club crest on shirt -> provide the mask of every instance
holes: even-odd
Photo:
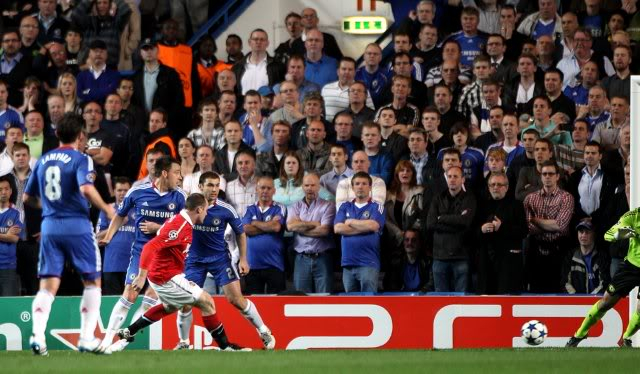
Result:
[[[136,278],[137,274],[133,273],[131,274],[130,274],[129,278],[132,280]]]
[[[176,240],[178,237],[178,232],[177,230],[173,230],[168,233],[168,239],[171,240]]]
[[[9,122],[5,122],[4,127],[6,129],[8,129],[10,127],[11,123]]]
[[[9,227],[13,226],[13,224],[14,222],[10,219],[6,221],[6,225]]]
[[[267,215],[265,218],[265,221],[270,221],[271,219],[271,215]]]
[[[170,211],[175,209],[176,207],[175,203],[172,202],[167,205],[168,210],[170,210]]]
[[[212,222],[214,226],[218,226],[221,222],[219,218],[214,218]],[[254,218],[255,220],[255,217]]]
[[[370,217],[370,213],[369,211],[365,211],[363,214],[363,216],[366,220],[367,219]]]
[[[90,173],[86,175],[87,182],[88,181],[92,183],[94,182],[96,177],[95,173]]]

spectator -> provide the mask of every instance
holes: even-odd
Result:
[[[47,100],[47,118],[48,122],[45,128],[45,134],[55,136],[55,131],[57,124],[62,118],[64,114],[64,100],[62,96],[58,95],[50,95]]]
[[[509,182],[506,174],[498,172],[488,177],[489,197],[480,201],[478,211],[478,220],[481,224],[477,232],[477,237],[480,248],[479,252],[480,262],[478,272],[478,294],[520,294],[523,289],[523,270],[522,243],[527,233],[527,229],[523,205],[513,199],[512,194],[508,194]]]
[[[598,67],[596,63],[592,61],[587,61],[582,67],[580,71],[580,81],[576,80],[575,84],[570,84],[563,89],[563,93],[573,101],[576,105],[576,112],[580,111],[581,107],[587,105],[588,101],[588,93],[590,89],[598,83],[599,78]]]
[[[197,165],[195,159],[196,145],[190,138],[184,137],[179,140],[178,145],[178,154],[181,165],[181,174],[183,177],[183,185],[186,177],[194,172]]]
[[[31,156],[35,159],[38,159],[42,155],[55,148],[58,146],[58,141],[56,137],[44,133],[44,120],[42,114],[36,111],[26,113],[25,122],[26,132],[24,135],[24,143],[29,146]]]
[[[275,121],[271,129],[273,142],[272,148],[267,152],[261,152],[257,154],[257,166],[256,175],[261,176],[268,176],[274,179],[278,177],[281,166],[284,156],[289,150],[289,146],[291,134],[291,126],[285,121]]]
[[[549,68],[555,68],[558,61],[555,60],[554,45],[554,40],[551,35],[541,35],[536,42],[536,48],[537,66],[542,72],[546,72]]]
[[[427,220],[427,229],[433,233],[433,271],[435,292],[466,292],[468,288],[469,266],[469,245],[471,224],[476,214],[476,200],[472,193],[464,191],[462,187],[465,180],[461,167],[453,166],[446,171],[447,190],[435,196],[431,204]]]
[[[131,254],[131,244],[135,238],[135,215],[133,209],[128,213],[127,220],[118,230],[104,250],[103,282],[102,283],[103,294],[108,295],[120,295],[125,286],[126,274]],[[132,186],[130,182],[127,178],[117,177],[114,180],[114,187],[115,203],[112,204],[115,210],[124,200],[125,196]],[[96,238],[99,240],[103,238],[107,231],[110,221],[103,211],[101,212],[96,227]]]
[[[630,136],[630,124],[624,124],[620,130],[620,147],[611,151],[607,151],[603,157],[602,163],[604,168],[610,171],[614,177],[615,183],[621,184],[624,179],[624,173],[623,169],[630,161],[630,147],[631,143]]]
[[[77,71],[88,66],[85,64],[88,53],[87,44],[83,43],[83,33],[79,28],[72,24],[68,29],[64,37],[67,59],[66,63],[69,68]]]
[[[38,41],[39,29],[38,20],[34,17],[30,15],[26,15],[21,18],[19,28],[21,45],[20,50],[23,55],[28,56],[32,58],[36,56],[39,52],[42,46]]]
[[[424,26],[433,24],[436,13],[436,3],[433,1],[425,1],[427,0],[417,2],[416,8],[414,12],[415,16],[405,18],[400,24],[399,29],[408,33],[413,41],[417,40],[421,30]]]
[[[338,185],[342,180],[347,179],[353,175],[354,171],[347,165],[348,155],[348,150],[344,145],[338,144],[333,144],[330,149],[330,161],[333,167],[332,170],[322,175],[319,180],[320,186],[325,189],[335,197],[331,200],[335,200]]]
[[[8,97],[9,93],[8,88],[8,84],[0,79],[0,123],[7,124],[12,124],[24,129],[24,118],[20,113],[10,106],[8,102]],[[4,142],[5,135],[5,131],[6,126],[1,126],[5,128],[0,128],[0,142]]]
[[[484,153],[480,149],[469,146],[469,130],[462,124],[456,124],[451,130],[450,134],[453,141],[453,148],[456,148],[460,153],[465,182],[469,185],[475,187],[479,185],[483,175],[484,165]],[[444,153],[442,149],[438,155],[438,160],[442,160]]]
[[[294,81],[283,81],[279,87],[279,100],[282,105],[282,107],[273,111],[269,117],[269,120],[273,123],[281,121],[285,121],[290,124],[298,121],[304,118],[302,102],[299,99],[299,89]]]
[[[308,127],[312,122],[317,121],[322,123],[325,131],[330,139],[334,137],[334,131],[332,124],[321,117],[324,104],[324,100],[319,92],[312,92],[306,96],[303,102],[303,112],[306,117],[292,124],[291,135],[291,148],[300,150],[306,147],[308,140],[306,134]]]
[[[323,33],[316,29],[311,29],[307,34],[305,44],[306,51],[305,58],[306,65],[305,72],[305,79],[310,81],[320,86],[321,87],[337,79],[337,72],[338,64],[336,59],[323,53],[323,48],[324,44]]]
[[[579,247],[572,252],[568,252],[572,255],[566,258],[563,269],[564,291],[570,294],[602,294],[605,290],[610,280],[608,259],[605,252],[597,249],[601,246],[596,244],[594,227],[590,221],[583,221],[578,224],[576,228],[579,245]]]
[[[615,47],[613,55],[613,63],[615,70],[615,74],[606,77],[602,80],[601,84],[604,88],[608,98],[615,96],[630,97],[630,78],[631,74],[630,67],[632,60],[632,52],[629,46],[624,45],[620,45]]]
[[[167,127],[167,113],[161,108],[157,108],[152,110],[149,116],[149,135],[145,137],[144,141],[143,154],[147,154],[150,149],[157,148],[161,150],[164,154],[175,158],[177,155],[176,148],[173,140],[169,135],[169,131]],[[138,177],[138,179],[145,177],[148,173],[146,160],[142,160]]]
[[[354,134],[354,121],[352,115],[347,112],[341,112],[334,118],[335,138],[330,143],[344,145],[347,149],[347,161],[350,161],[353,153],[358,150],[362,150],[364,146],[361,137],[356,137]],[[362,129],[360,131],[362,134]]]
[[[39,29],[38,38],[38,43],[44,45],[54,40],[59,40],[63,39],[70,23],[61,16],[56,13],[56,0],[38,0],[38,11],[32,15],[38,22]]]
[[[505,55],[508,60],[516,61],[521,52],[523,44],[529,38],[517,31],[516,23],[520,17],[515,8],[514,5],[506,4],[501,7],[500,12],[500,33],[505,39],[506,51]]]
[[[23,142],[23,131],[21,127],[15,124],[10,124],[8,128],[5,129],[6,135],[4,138],[4,148],[0,155],[0,176],[8,175],[14,168],[12,153],[12,151],[14,144]],[[31,164],[35,164],[35,162],[31,162]]]
[[[380,65],[382,58],[382,50],[377,43],[369,43],[364,50],[364,65],[356,70],[355,79],[364,83],[368,92],[369,92],[376,108],[380,107],[382,104],[384,88],[387,86],[389,80],[384,70]]]
[[[141,15],[138,5],[135,0],[125,0],[131,11],[131,14],[120,36],[120,46],[118,66],[118,71],[133,70],[133,57],[141,40],[142,33],[141,28]]]
[[[617,221],[617,219],[629,211],[630,195],[630,184],[631,180],[630,173],[630,164],[627,164],[624,168],[625,183],[617,188],[615,194],[611,199],[603,214],[605,220],[604,227],[608,229],[614,225],[610,222]],[[610,243],[609,246],[608,251],[611,262],[610,267],[610,277],[612,278],[623,261],[628,251],[629,244],[627,239]]]
[[[591,139],[600,143],[607,150],[617,149],[620,145],[620,129],[625,125],[629,123],[629,96],[615,96],[610,99],[611,115],[608,122],[600,122],[594,129]]]
[[[250,150],[244,150],[239,150],[235,158],[235,166],[238,177],[228,183],[225,193],[230,204],[235,208],[239,215],[244,216],[249,206],[255,204],[257,191],[257,179],[255,175],[255,154]]]
[[[295,40],[301,37],[303,29],[301,22],[301,16],[297,13],[293,12],[289,12],[285,18],[285,26],[290,38],[278,45],[274,52],[275,54],[275,59],[282,64],[286,64],[289,59],[293,54],[293,44]]]
[[[179,26],[177,33],[181,39],[185,39],[199,31],[206,22],[209,14],[209,3],[205,0],[188,0],[178,0],[170,3],[170,11],[171,17],[175,20],[176,26]],[[191,25],[191,30],[187,29],[187,25]]]
[[[532,128],[538,131],[541,138],[549,139],[554,144],[559,145],[557,144],[572,145],[572,140],[570,135],[567,131],[563,131],[560,124],[555,123],[551,117],[551,100],[545,95],[541,95],[533,99],[533,122],[527,129]]]
[[[411,39],[409,35],[400,30],[395,32],[393,36],[393,40],[394,54],[403,53],[409,54],[413,48],[413,44]],[[424,76],[421,64],[415,61],[411,61],[411,69],[410,76],[414,79],[420,82],[424,81]],[[389,79],[394,75],[394,66],[393,61],[389,61],[387,65],[386,74]]]
[[[0,71],[0,80],[5,88],[8,92],[8,100],[5,96],[4,100],[10,105],[14,107],[20,106],[22,97],[20,90],[27,76],[31,75],[32,55],[26,55],[20,51],[21,45],[20,37],[17,30],[13,29],[5,29],[2,33],[2,49],[0,53],[0,61],[2,64],[2,68]],[[0,102],[0,107],[6,104]]]
[[[111,133],[100,125],[104,117],[102,107],[96,102],[92,101],[85,104],[83,110],[83,118],[85,122],[85,129],[87,141],[87,145],[85,153],[91,157],[96,165],[103,171],[109,172],[115,148],[115,138]]]
[[[517,117],[512,114],[507,114],[502,118],[501,125],[501,132],[503,135],[503,140],[488,147],[486,154],[488,155],[490,150],[495,149],[503,149],[506,155],[505,164],[506,168],[510,167],[514,160],[526,153],[526,150],[517,137],[518,133],[518,124]]]
[[[545,163],[553,159],[553,144],[547,139],[539,139],[535,141],[534,152],[535,166],[524,167],[521,169],[518,177],[515,196],[517,200],[524,201],[529,194],[539,191],[543,186],[543,181],[541,178],[542,168]],[[558,180],[560,177],[562,172],[558,171]]]
[[[272,143],[271,136],[271,130],[272,124],[268,117],[263,115],[261,109],[261,95],[255,90],[250,90],[245,94],[244,106],[245,114],[239,118],[243,128],[243,142],[255,150],[264,152],[270,148]]]
[[[44,89],[47,93],[52,94],[57,93],[57,87],[59,76],[67,71],[77,76],[79,70],[77,66],[70,67],[67,63],[67,54],[63,43],[55,41],[48,43],[45,47],[44,54],[40,53],[34,59],[33,64],[33,68],[36,72],[37,76],[43,81]]]
[[[468,117],[473,113],[473,109],[481,105],[481,100],[483,85],[489,78],[491,72],[490,67],[490,59],[485,55],[479,55],[473,59],[473,72],[475,78],[473,82],[463,88],[462,93],[458,101],[457,107],[457,111],[467,117]],[[487,130],[482,132],[487,132]]]
[[[275,190],[272,179],[265,176],[257,179],[257,190],[258,200],[255,204],[248,206],[242,220],[247,237],[247,245],[248,261],[251,271],[246,277],[246,292],[250,294],[277,294],[286,290],[285,267],[285,250],[283,236],[285,224],[287,220],[287,208],[280,203],[274,202],[273,197]]]
[[[218,105],[212,97],[207,97],[200,102],[198,111],[201,121],[200,126],[196,129],[191,130],[187,136],[194,143],[196,147],[203,145],[208,145],[215,151],[219,150],[225,145],[224,134],[224,128],[218,120]]]
[[[199,185],[200,176],[207,172],[212,172],[215,159],[213,149],[207,145],[202,145],[197,148],[196,155],[196,162],[199,170],[183,177],[182,189],[188,194],[198,193],[202,193],[202,192],[198,185]],[[225,192],[227,183],[224,177],[220,176],[220,190]]]
[[[241,38],[236,34],[229,34],[225,42],[225,48],[227,55],[227,64],[233,65],[244,58],[243,49],[243,43]]]
[[[72,21],[83,33],[85,44],[91,46],[95,41],[99,40],[103,42],[105,53],[104,58],[107,65],[114,68],[118,66],[120,47],[120,40],[122,32],[129,21],[131,13],[131,9],[127,3],[123,0],[117,0],[94,2],[90,0],[81,0],[74,9],[72,15]],[[115,4],[115,12],[112,14],[112,3]],[[92,56],[88,58],[92,61]]]
[[[492,109],[493,108],[502,106],[502,102],[500,97],[501,93],[501,87],[499,83],[495,81],[489,80],[482,85],[481,94],[479,105],[471,108],[470,125],[470,131],[472,139],[477,139],[483,134],[492,132],[492,120],[491,113],[494,113],[494,123],[500,123],[501,117],[505,110],[501,108],[502,114],[499,109],[497,112]]]
[[[120,117],[122,102],[120,97],[115,92],[107,96],[104,106],[104,110],[105,114],[103,119],[100,123],[100,127],[110,132],[113,140],[114,150],[114,156],[112,159],[112,166],[111,173],[115,176],[124,176],[128,174],[136,177],[132,173],[136,166],[139,165],[139,161],[141,150],[137,144],[139,138],[131,136],[129,128]]]
[[[148,172],[146,176],[137,180],[132,184],[132,188],[135,188],[143,184],[149,183],[154,181],[156,177],[153,177],[155,165],[155,162],[162,157],[167,156],[161,148],[152,148],[146,151],[144,161],[145,161]]]
[[[559,144],[555,146],[556,159],[559,165],[567,175],[573,174],[576,170],[580,170],[584,165],[584,147],[589,139],[590,135],[589,126],[588,122],[582,118],[578,118],[574,124],[574,128],[572,132],[572,145],[567,145]]]
[[[462,9],[462,12],[460,17],[462,28],[460,31],[453,33],[448,39],[454,40],[458,42],[461,48],[462,54],[461,64],[468,67],[472,67],[475,57],[483,53],[487,40],[488,35],[484,32],[478,30],[479,18],[479,12],[477,8],[467,6]]]
[[[569,225],[574,207],[574,200],[571,194],[559,188],[558,184],[560,177],[560,168],[551,160],[543,163],[541,168],[542,186],[540,190],[530,194],[524,199],[524,204],[529,231],[525,274],[526,273],[528,286],[527,291],[534,293],[556,293],[560,289],[561,269],[564,258],[567,254],[565,248]]]
[[[237,89],[244,95],[250,90],[257,90],[261,87],[266,85],[271,86],[284,80],[284,67],[265,52],[269,44],[268,35],[263,29],[256,29],[251,32],[249,40],[250,42],[251,52],[245,56],[242,60],[235,64],[233,68],[237,81]]]
[[[191,46],[178,42],[178,34],[179,24],[173,19],[168,19],[162,24],[161,31],[161,38],[157,44],[158,52],[158,60],[163,64],[174,69],[178,74],[182,82],[182,87],[184,99],[183,113],[190,119],[192,113],[191,108],[199,102],[201,98],[201,88],[197,65],[197,61],[193,57],[193,52]],[[182,137],[187,134],[190,128],[185,128],[175,134],[176,138]]]
[[[64,113],[71,113],[82,114],[82,106],[78,99],[79,95],[78,94],[77,81],[75,77],[72,73],[67,72],[60,75],[58,79],[58,92],[60,96],[64,99]]]
[[[166,120],[172,133],[181,133],[177,128],[185,122],[179,120],[181,111],[185,101],[181,80],[175,69],[161,63],[158,59],[159,50],[157,44],[151,38],[145,38],[140,45],[140,54],[145,65],[138,69],[133,76],[133,92],[132,103],[144,109],[148,116],[154,108],[162,107],[167,111],[168,115]]]
[[[292,55],[287,62],[287,71],[285,77],[286,80],[296,83],[298,94],[299,92],[298,99],[301,105],[309,92],[316,92],[320,93],[321,87],[316,83],[311,81],[306,78],[306,65],[305,67],[306,59],[301,55]],[[280,94],[280,83],[273,86],[273,90],[276,94]]]
[[[131,102],[133,95],[134,84],[131,77],[123,77],[120,82],[116,92],[120,98],[122,103],[122,107],[119,116],[126,123],[130,130],[132,137],[136,138],[145,132],[145,113],[143,108]]]
[[[330,160],[329,160],[330,148],[329,144],[325,141],[326,135],[324,124],[320,121],[312,121],[308,126],[306,130],[306,137],[308,142],[304,148],[298,149],[298,154],[300,158],[303,169],[307,171],[314,171],[319,174],[323,174],[331,170],[332,166]]]
[[[390,107],[394,109],[398,126],[399,125],[412,126],[417,126],[420,116],[420,112],[416,106],[408,102],[408,98],[411,91],[411,79],[401,75],[395,75],[392,79],[391,89],[393,96],[392,102],[381,107],[376,114],[374,121],[378,122],[382,108]]]
[[[225,145],[215,153],[214,171],[224,177],[227,181],[231,181],[237,177],[236,161],[235,159],[240,151],[247,150],[254,154],[254,150],[242,141],[242,127],[239,122],[231,119],[224,127]]]
[[[304,197],[304,193],[302,189],[303,176],[305,171],[301,166],[301,160],[296,152],[290,150],[283,155],[278,177],[273,179],[273,183],[275,190],[273,200],[287,207],[300,200]]]
[[[419,128],[414,128],[410,130],[409,139],[409,147],[410,153],[408,159],[411,162],[414,169],[417,182],[418,185],[425,186],[427,182],[432,180],[434,177],[434,173],[437,168],[436,165],[436,156],[428,154],[427,147],[428,133]]]
[[[443,83],[435,86],[432,91],[433,93],[433,106],[435,106],[440,116],[440,120],[439,131],[448,134],[452,126],[456,123],[466,121],[466,119],[463,115],[453,108],[452,103],[460,94],[461,89],[458,85],[458,92],[454,94],[449,86]]]
[[[426,255],[421,243],[419,231],[411,228],[404,231],[402,246],[403,252],[401,257],[393,259],[389,273],[385,275],[385,291],[414,292],[426,292],[432,290],[433,286],[432,278],[430,277],[431,261]]]
[[[440,83],[444,80],[444,84],[448,85],[453,93],[457,91],[455,86],[468,84],[472,79],[472,74],[471,67],[461,63],[462,54],[460,45],[456,40],[448,39],[443,42],[442,51],[442,64],[434,67],[428,71],[424,82],[427,87],[432,87]],[[456,104],[458,95],[456,96]]]
[[[21,212],[14,208],[11,203],[10,198],[13,193],[9,177],[4,176],[0,178],[0,224],[2,227],[0,237],[0,296],[19,296],[20,292],[17,273],[16,272],[17,264],[16,249],[19,238],[24,225],[21,216]]]
[[[388,77],[388,82],[382,93],[381,103],[385,104],[393,101],[395,94],[393,90],[394,80],[394,76],[401,76],[406,78],[409,83],[409,91],[407,94],[407,101],[417,107],[422,107],[427,100],[427,90],[422,82],[422,81],[416,79],[411,76],[412,60],[410,55],[406,52],[398,52],[393,57],[393,76]]]
[[[236,114],[237,104],[239,101],[242,102],[242,99],[238,100],[238,98],[234,92],[230,90],[222,92],[218,100],[218,104],[219,112],[218,117],[223,126],[228,122],[237,118]],[[227,72],[228,71],[223,71],[219,76],[219,77]]]
[[[354,81],[356,62],[352,58],[344,57],[339,63],[337,72],[338,76],[338,81],[326,84],[322,89],[321,94],[325,101],[325,116],[328,121],[332,121],[336,114],[345,111],[349,111],[357,115],[367,107],[367,111],[361,114],[361,116],[367,116],[370,120],[374,114],[373,110],[374,106],[371,97],[366,89],[364,83],[358,82],[357,87],[353,87],[356,82]],[[365,120],[359,117],[359,126]],[[357,129],[361,129],[358,125]]]
[[[575,47],[573,56],[565,57],[557,63],[557,68],[564,73],[563,89],[570,85],[575,87],[576,83],[576,77],[580,71],[580,65],[578,61],[593,61],[598,67],[600,77],[610,76],[614,74],[615,70],[608,57],[593,51],[592,47],[593,43],[593,39],[589,31],[584,28],[578,28],[574,35]]]
[[[391,106],[381,111],[377,122],[381,128],[381,149],[390,154],[394,162],[396,162],[402,158],[402,156],[407,154],[409,150],[407,137],[400,134],[400,131],[404,131],[406,127],[401,125],[399,126],[400,130],[396,131],[396,127],[397,121],[396,122],[395,112]]]
[[[576,106],[575,102],[565,95],[562,90],[563,73],[559,70],[553,67],[544,72],[544,81],[545,93],[551,102],[551,113],[552,115],[559,112],[566,114],[569,118],[569,123],[573,123],[576,117]],[[532,114],[532,109],[535,98],[528,104],[532,107],[526,111]]]
[[[504,140],[504,136],[502,130],[502,122],[504,115],[504,111],[503,107],[498,105],[490,108],[487,116],[485,111],[484,116],[489,117],[482,122],[488,122],[490,130],[478,136],[474,141],[474,146],[482,150],[486,154],[489,147],[496,143]],[[516,120],[516,136],[515,140],[517,141],[517,117]],[[474,126],[474,128],[478,128]]]
[[[339,206],[334,222],[334,230],[336,234],[341,235],[343,278],[345,292],[378,292],[378,276],[380,268],[380,238],[385,222],[384,207],[370,199],[372,180],[366,172],[357,172],[351,179],[351,184],[356,196],[354,202],[348,201]]]
[[[79,73],[77,77],[77,97],[80,102],[86,102],[95,101],[103,103],[109,94],[115,92],[119,82],[120,76],[118,72],[109,68],[106,64],[108,60],[107,49],[107,44],[103,41],[98,39],[93,41],[89,45],[89,69]]]
[[[393,170],[393,160],[389,154],[381,149],[381,134],[380,125],[370,122],[365,124],[362,130],[362,141],[364,145],[364,150],[369,158],[370,163],[369,174],[373,176],[381,177],[388,186],[391,183]]]
[[[440,62],[440,57],[442,54],[441,48],[438,47],[438,30],[437,26],[430,24],[426,24],[421,27],[417,41],[415,43],[415,48],[411,51],[414,61],[419,63],[421,65],[424,76],[426,77],[426,72],[435,66]]]
[[[524,18],[518,27],[517,31],[522,34],[536,40],[543,35],[551,35],[549,36],[562,35],[563,30],[562,27],[562,21],[556,11],[557,7],[555,2],[552,0],[538,0],[538,5],[539,11],[531,14]]]
[[[562,28],[563,32],[561,38],[556,38],[555,43],[555,59],[560,60],[573,54],[576,43],[574,39],[574,36],[579,26],[578,19],[576,13],[570,10],[564,13],[561,18]]]
[[[364,151],[357,151],[353,154],[351,167],[355,175],[339,181],[336,190],[336,206],[339,208],[341,204],[354,199],[356,195],[352,183],[353,177],[359,172],[366,173],[368,176],[368,171],[370,166],[370,162],[368,157]],[[380,178],[373,176],[372,178],[370,197],[372,201],[376,202],[379,206],[383,206],[386,199],[386,186],[384,181]]]
[[[309,46],[306,42],[314,30],[319,32],[318,28],[319,20],[316,10],[312,8],[306,8],[302,10],[301,17],[301,22],[303,29],[301,37],[292,43],[292,48],[295,54],[305,55],[305,50],[308,52]],[[324,45],[320,47],[321,51],[326,55],[336,60],[340,60],[343,56],[334,36],[328,33],[323,32],[319,33],[324,41]]]
[[[293,278],[294,288],[298,291],[309,293],[331,293],[333,289],[333,269],[332,250],[334,246],[334,241],[331,234],[336,212],[334,203],[319,198],[320,184],[318,174],[310,173],[303,177],[304,198],[291,206],[288,212],[287,223],[287,229],[294,233],[294,248],[296,253]]]
[[[502,92],[502,100],[504,106],[515,107],[519,113],[524,112],[526,104],[533,98],[544,94],[544,84],[538,80],[536,76],[537,69],[536,64],[536,58],[530,54],[522,54],[518,59],[518,64],[517,71],[519,74],[516,78],[509,82],[505,82],[505,86]]]
[[[216,58],[217,46],[214,39],[209,35],[205,35],[200,39],[197,56],[197,67],[201,90],[201,97],[206,98],[214,94],[216,82],[216,76],[224,70],[231,69],[232,66]],[[236,86],[234,85],[226,89],[232,89]]]
[[[507,170],[507,175],[511,186],[516,186],[521,168],[536,165],[534,154],[536,141],[539,139],[539,134],[535,129],[530,129],[523,132],[521,138],[521,142],[525,152],[512,160]],[[516,190],[513,187],[511,191]],[[556,149],[557,155],[559,153]]]
[[[491,77],[497,81],[502,82],[508,82],[513,80],[517,73],[516,68],[516,64],[505,56],[508,49],[506,43],[506,39],[501,34],[492,34],[488,36],[487,43],[487,54],[489,55],[491,64]]]

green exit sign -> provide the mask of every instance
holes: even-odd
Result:
[[[344,17],[342,23],[342,31],[346,33],[357,34],[382,34],[388,27],[386,18],[379,16],[354,16],[352,17]]]

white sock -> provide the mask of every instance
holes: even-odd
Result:
[[[115,304],[110,316],[109,323],[106,334],[103,341],[106,344],[111,344],[115,335],[117,331],[122,325],[127,316],[132,304],[132,303],[121,296],[117,303]]]
[[[131,323],[133,323],[139,319],[144,313],[152,307],[156,305],[158,302],[157,300],[146,296],[144,296],[142,302],[141,306],[136,310],[131,320]]]
[[[242,315],[257,328],[260,333],[265,332],[269,330],[263,322],[261,317],[256,307],[251,301],[247,299],[247,307],[242,311]]]
[[[177,323],[179,339],[183,342],[189,342],[189,335],[190,329],[192,324],[193,316],[192,310],[189,310],[186,314],[181,311],[178,312]]]
[[[32,332],[37,340],[41,342],[45,342],[45,332],[51,309],[51,306],[55,298],[51,293],[43,289],[38,292],[32,303]]]
[[[86,341],[92,341],[95,337],[94,333],[100,313],[101,297],[101,288],[92,286],[90,287],[85,287],[83,293],[80,305],[81,321],[80,339]]]

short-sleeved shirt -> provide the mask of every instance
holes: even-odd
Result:
[[[229,256],[229,250],[224,238],[227,225],[230,225],[236,235],[243,233],[244,231],[241,218],[233,207],[228,203],[222,200],[218,199],[213,204],[208,207],[206,216],[203,223],[194,225],[194,232],[193,241],[190,254],[187,262],[193,261],[206,262],[218,260],[221,256]]]
[[[323,199],[319,198],[308,204],[305,199],[295,203],[289,207],[287,222],[297,219],[304,221],[313,221],[318,222],[322,225],[333,226],[336,211],[335,204]],[[333,238],[330,234],[324,237],[313,237],[295,233],[294,238],[294,248],[297,253],[320,253],[325,251],[334,247],[334,243]]]
[[[384,207],[370,200],[367,204],[360,208],[356,205],[355,200],[343,203],[336,214],[334,224],[343,223],[348,219],[368,220],[371,219],[376,221],[379,225],[379,229],[375,232],[369,232],[353,235],[342,235],[341,243],[342,247],[342,256],[341,265],[344,267],[372,267],[378,269],[380,268],[380,237],[383,231],[385,222]]]
[[[134,210],[136,231],[135,234],[135,240],[131,248],[132,253],[139,254],[142,249],[143,245],[153,238],[156,234],[145,234],[139,229],[140,225],[143,221],[150,221],[158,224],[162,224],[168,219],[179,213],[185,207],[186,195],[181,189],[170,190],[165,192],[160,192],[153,183],[146,183],[132,188],[127,193],[123,201],[118,207],[117,214],[121,217],[126,217],[132,209]]]
[[[103,272],[126,272],[130,257],[132,244],[135,239],[135,214],[133,209],[127,214],[127,221],[118,230],[105,248],[104,259]],[[103,231],[109,228],[110,221],[104,212],[101,210],[97,224],[97,232]],[[112,206],[116,208],[115,203]]]
[[[20,212],[12,206],[0,210],[0,234],[6,234],[10,228],[16,226],[23,230],[23,221]],[[16,269],[17,265],[16,248],[17,244],[15,243],[0,241],[0,270],[12,269]]]
[[[261,209],[257,203],[248,207],[242,221],[244,225],[250,224],[254,221],[267,222],[277,219],[282,226],[280,232],[269,232],[247,237],[247,259],[251,269],[259,270],[275,268],[284,272],[284,247],[283,236],[286,219],[287,210],[285,206],[279,203],[274,202],[265,210]]]

